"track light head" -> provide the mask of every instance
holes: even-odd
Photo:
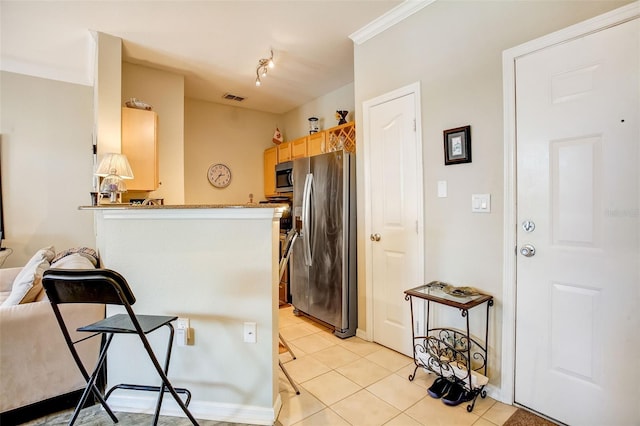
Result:
[[[261,78],[267,77],[269,68],[273,69],[275,66],[273,59],[273,50],[270,50],[270,58],[265,58],[259,59],[258,64],[256,68],[256,79],[255,83],[257,87],[261,86]]]

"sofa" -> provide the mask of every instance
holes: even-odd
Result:
[[[73,359],[67,346],[41,283],[44,270],[51,268],[76,269],[93,269],[98,265],[94,250],[84,248],[72,249],[56,254],[51,246],[38,251],[24,267],[0,269],[0,408],[2,422],[15,423],[11,419],[19,411],[34,413],[49,401],[47,412],[66,408],[50,401],[61,401],[67,396],[67,406],[74,406],[86,383]],[[75,332],[76,328],[105,318],[105,305],[72,304],[60,306],[62,313],[74,340],[87,335]],[[96,362],[100,347],[100,339],[90,339],[76,345],[85,366],[90,372]]]

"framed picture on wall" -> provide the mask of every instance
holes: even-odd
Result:
[[[444,147],[445,165],[468,163],[472,161],[471,150],[471,143],[470,126],[464,126],[443,131],[444,139]]]

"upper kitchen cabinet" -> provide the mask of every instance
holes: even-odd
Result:
[[[282,143],[277,146],[278,156],[278,163],[289,161],[292,159],[291,154],[291,143],[289,142],[286,142]]]
[[[152,111],[130,108],[122,108],[122,153],[127,156],[135,178],[125,182],[128,191],[155,191],[159,185],[157,139],[157,114]]]
[[[313,156],[321,154],[326,152],[326,147],[325,143],[326,139],[326,133],[324,131],[320,132],[314,133],[308,136],[307,153],[308,156]]]
[[[294,159],[307,157],[307,136],[300,138],[296,139],[290,142],[291,146],[291,158]]]
[[[275,167],[278,162],[278,147],[274,146],[274,147],[264,150],[264,191],[265,197],[274,196],[278,195],[276,191],[275,182]]]

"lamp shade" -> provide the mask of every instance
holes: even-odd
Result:
[[[128,160],[124,154],[114,153],[106,153],[103,157],[95,173],[98,176],[116,175],[123,179],[133,179],[134,176]]]

